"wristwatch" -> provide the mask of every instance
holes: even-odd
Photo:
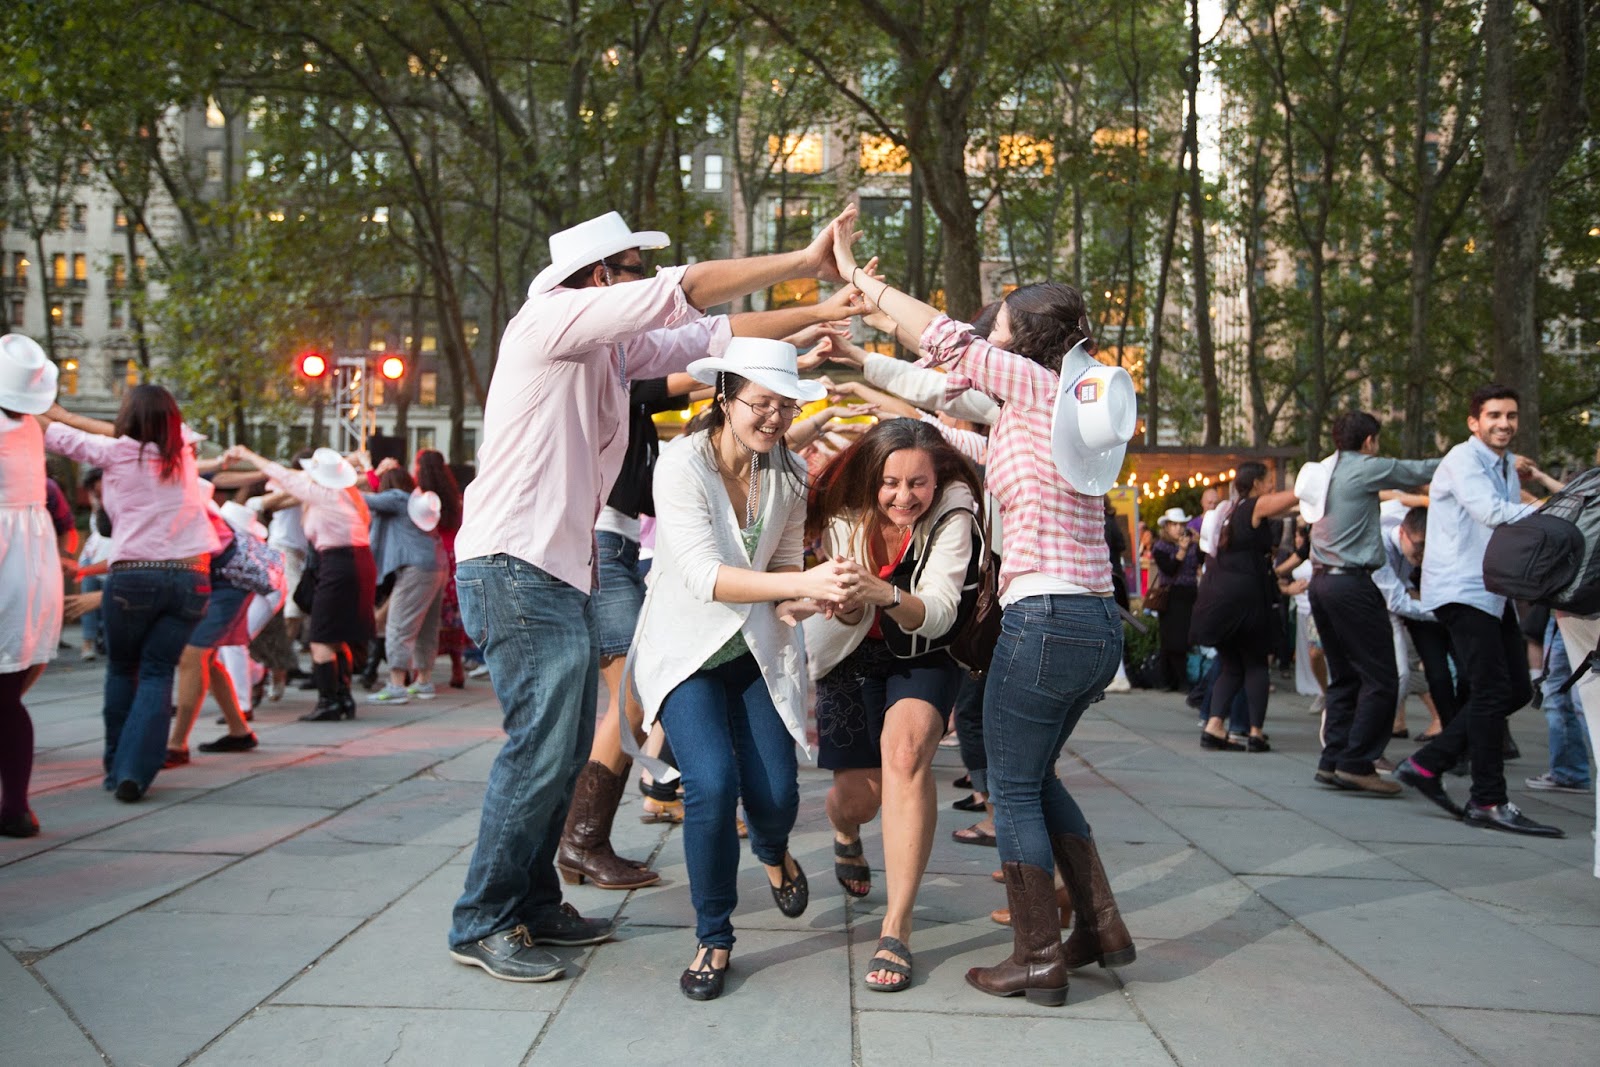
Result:
[[[891,603],[888,607],[890,610],[901,605],[901,589],[897,586],[891,585],[893,592],[893,598]]]

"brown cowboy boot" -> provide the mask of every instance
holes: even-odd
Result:
[[[1009,959],[993,967],[969,969],[966,981],[978,990],[994,996],[1025,995],[1029,1002],[1050,1006],[1061,1006],[1067,999],[1068,976],[1061,957],[1060,919],[1055,900],[1052,872],[1027,864],[1007,862],[1003,864],[1009,906],[1013,916],[1014,950]]]
[[[1063,957],[1066,968],[1075,969],[1097,962],[1102,967],[1126,966],[1136,959],[1136,951],[1132,938],[1123,922],[1093,839],[1071,834],[1051,834],[1050,838],[1054,854],[1074,904],[1076,919],[1072,932],[1063,946]]]
[[[624,787],[624,777],[611,773],[601,762],[589,761],[579,774],[557,855],[556,864],[563,880],[569,884],[581,884],[586,878],[602,889],[630,890],[656,884],[661,876],[640,863],[623,859],[615,854],[609,840],[612,824]]]
[[[1056,902],[1060,915],[1060,928],[1064,930],[1069,929],[1072,923],[1073,911],[1069,892],[1064,885],[1056,888]],[[991,920],[997,924],[1010,926],[1011,922],[1011,913],[1009,908],[999,908],[991,911]]]

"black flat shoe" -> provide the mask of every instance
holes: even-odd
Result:
[[[10,818],[0,819],[0,836],[19,838],[33,837],[40,833],[40,824],[34,812],[27,810],[20,815]]]
[[[1247,751],[1245,745],[1235,743],[1224,738],[1218,738],[1202,730],[1200,741],[1200,747],[1207,750],[1237,752]]]
[[[1271,748],[1270,744],[1265,736],[1256,736],[1252,735],[1247,737],[1245,745],[1247,751],[1254,753],[1261,753],[1270,752]]]
[[[354,708],[338,702],[320,701],[311,713],[299,717],[299,721],[312,722],[328,722],[355,718]]]
[[[200,751],[208,753],[241,752],[253,750],[258,744],[257,736],[253,733],[237,736],[229,734],[225,734],[210,742],[203,743],[198,746]]]
[[[687,998],[699,1001],[716,1000],[723,992],[726,973],[731,960],[731,952],[727,962],[720,969],[711,964],[716,947],[703,944],[698,945],[697,953],[704,951],[703,966],[686,968],[680,976],[680,990]]]
[[[982,812],[986,811],[986,806],[985,802],[978,800],[975,795],[952,802],[952,809],[967,812]]]
[[[952,782],[953,787],[959,789],[972,789],[972,784],[971,779],[969,774],[965,774]]]
[[[1408,728],[1402,728],[1391,731],[1391,737],[1394,739],[1410,739],[1410,733]]]
[[[1533,836],[1564,838],[1566,833],[1560,828],[1536,822],[1528,818],[1513,804],[1508,802],[1497,806],[1484,807],[1469,803],[1462,820],[1468,825]]]
[[[779,909],[786,917],[796,918],[805,912],[809,902],[809,889],[807,879],[797,860],[786,854],[782,865],[783,876],[779,885],[771,887],[773,897]],[[794,862],[794,875],[790,875],[787,864]]]

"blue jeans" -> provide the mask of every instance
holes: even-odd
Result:
[[[210,576],[203,571],[134,568],[112,571],[106,578],[101,609],[109,655],[104,687],[103,715],[105,724],[104,787],[109,790],[130,779],[146,790],[162,767],[170,725],[173,678],[185,645],[206,611],[211,591]]]
[[[1546,632],[1546,675],[1542,687],[1543,696],[1542,707],[1546,717],[1550,754],[1550,776],[1562,784],[1586,789],[1591,785],[1590,760],[1587,744],[1587,731],[1582,714],[1575,705],[1572,689],[1564,693],[1558,691],[1571,678],[1572,667],[1563,639],[1552,616]]]
[[[659,717],[678,762],[684,789],[684,847],[699,942],[728,949],[734,942],[731,915],[737,903],[737,871],[741,854],[735,812],[742,799],[752,853],[766,866],[782,865],[798,809],[797,765],[794,740],[776,710],[754,657],[748,654],[721,666],[696,673],[673,689],[663,701]]]
[[[103,613],[100,608],[86,613],[81,617],[82,637],[83,644],[89,648],[103,652],[102,643]],[[81,590],[84,594],[103,590],[107,577],[103,575],[93,575],[80,579]]]
[[[984,729],[990,797],[994,805],[998,848],[1002,862],[1021,862],[1052,871],[1055,866],[1049,836],[1063,834],[1090,836],[1089,824],[1057,775],[1055,766],[1062,749],[1088,705],[1101,697],[1123,655],[1122,627],[1115,600],[1085,595],[1030,596],[1006,608],[986,687]]]
[[[523,923],[534,924],[560,906],[562,897],[554,861],[578,773],[588,756],[593,739],[598,698],[599,646],[589,595],[514,557],[501,554],[459,562],[456,571],[459,605],[466,633],[483,651],[502,710],[507,740],[492,766],[486,787],[477,843],[467,871],[463,895],[455,904],[449,943],[461,947]]]

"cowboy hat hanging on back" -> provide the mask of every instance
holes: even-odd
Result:
[[[536,276],[528,291],[529,298],[549,292],[578,270],[630,249],[650,250],[667,247],[672,242],[666,233],[658,231],[632,231],[618,212],[613,211],[551,235],[549,241],[552,263]]]
[[[0,337],[0,408],[21,414],[42,414],[50,409],[57,396],[58,369],[38,343],[22,334],[7,334]]]
[[[1136,394],[1131,377],[1124,369],[1100,363],[1089,354],[1086,341],[1080,341],[1062,360],[1059,390],[1051,423],[1051,448],[1054,465],[1072,488],[1085,495],[1100,496],[1114,487],[1136,427]]]

